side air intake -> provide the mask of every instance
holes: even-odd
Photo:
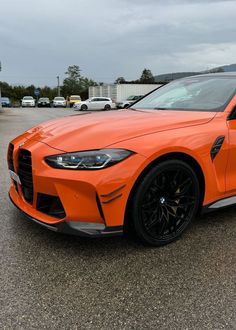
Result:
[[[213,161],[215,157],[216,157],[222,146],[225,138],[225,136],[221,136],[217,137],[217,138],[213,144],[210,152],[211,158]]]

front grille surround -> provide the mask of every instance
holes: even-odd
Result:
[[[33,202],[34,189],[33,186],[32,166],[32,162],[31,153],[30,151],[24,149],[20,149],[19,151],[18,160],[18,173],[21,183],[22,195],[23,193],[24,198],[28,203],[32,204]]]
[[[10,143],[8,149],[7,159],[8,165],[9,170],[14,171],[15,171],[14,168],[13,154],[14,150],[14,145]]]

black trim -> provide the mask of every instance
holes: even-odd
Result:
[[[109,197],[107,198],[112,197],[118,192],[126,186],[127,185],[122,185],[122,186],[107,194],[102,194],[101,197]]]
[[[32,165],[32,159],[31,152],[25,149],[19,149],[18,162],[18,169],[17,173],[19,176],[21,183],[21,187],[24,198],[28,203],[33,204],[34,192],[33,182]]]
[[[123,195],[121,194],[120,194],[116,196],[107,201],[101,202],[104,204],[108,204],[121,197]]]
[[[102,208],[100,200],[98,195],[96,192],[96,201],[97,205],[101,218],[105,221],[104,213]]]
[[[212,161],[216,157],[222,146],[225,138],[225,136],[219,136],[219,138],[218,136],[212,146],[210,153]]]
[[[235,106],[229,115],[227,119],[227,120],[231,121],[229,120],[235,120],[236,118],[236,108]]]

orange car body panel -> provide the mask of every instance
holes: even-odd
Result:
[[[31,129],[12,141],[14,148],[14,165],[17,172],[17,155],[20,147],[29,150],[32,154],[32,160],[34,191],[34,200],[32,206],[25,201],[20,189],[16,191],[13,182],[10,189],[10,197],[17,206],[30,216],[48,224],[52,224],[67,221],[78,221],[98,223],[102,223],[110,227],[123,225],[128,198],[136,181],[145,168],[153,161],[165,155],[172,153],[182,153],[194,159],[200,166],[204,175],[205,187],[203,206],[209,204],[222,198],[236,194],[236,172],[234,159],[236,159],[236,120],[227,121],[227,117],[236,104],[236,97],[234,97],[223,112],[216,113],[212,112],[183,111],[129,110],[111,111],[107,113],[97,113],[74,116],[49,121]],[[66,170],[52,168],[45,162],[44,157],[65,152],[83,151],[110,147],[127,149],[135,152],[132,156],[113,166],[99,170]],[[66,215],[64,219],[58,219],[44,214],[36,210],[36,193],[42,193],[59,196],[64,207]],[[213,161],[210,156],[211,147],[218,136],[225,136],[225,140],[219,153]],[[103,217],[97,203],[97,197],[101,205]]]

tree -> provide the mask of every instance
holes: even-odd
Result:
[[[151,70],[145,68],[142,72],[141,76],[139,80],[139,82],[144,83],[154,83],[155,81],[154,76],[152,74]]]
[[[62,89],[62,94],[66,97],[70,95],[78,95],[85,96],[88,94],[88,90],[89,86],[96,86],[97,84],[96,82],[91,79],[82,76],[81,73],[79,66],[75,65],[70,65],[65,73],[68,77],[64,79]]]
[[[65,73],[68,77],[64,79],[62,89],[62,93],[64,96],[73,95],[73,94],[75,95],[79,94],[81,89],[80,86],[80,81],[81,75],[80,73],[81,71],[79,67],[80,66],[74,65],[71,66],[70,65]]]
[[[219,67],[211,69],[207,72],[211,73],[215,73],[224,72],[224,69],[222,67]]]
[[[118,77],[115,81],[116,84],[121,84],[126,82],[125,78],[123,77]]]

